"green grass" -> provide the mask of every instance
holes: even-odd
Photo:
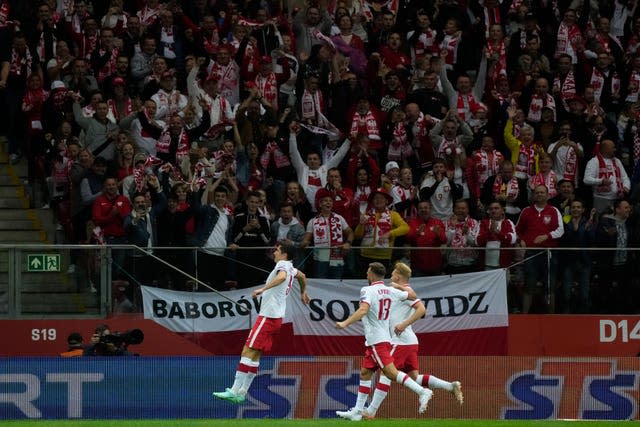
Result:
[[[341,424],[346,425],[352,425],[351,421],[336,419],[310,420],[300,420],[248,419],[240,420],[218,419],[169,419],[165,420],[42,420],[2,421],[2,427],[32,426],[43,427],[161,427],[169,426],[184,427],[246,427],[258,425],[262,427],[296,426],[305,427],[322,427],[335,426]],[[418,423],[420,427],[536,427],[549,426],[554,427],[569,426],[574,427],[581,426],[598,427],[619,426],[624,421],[555,421],[545,420],[523,421],[487,420],[441,420],[396,419],[392,420],[385,420],[363,421],[365,426],[390,427],[414,426]]]

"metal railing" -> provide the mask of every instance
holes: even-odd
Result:
[[[264,282],[274,264],[270,259],[271,247],[239,248],[236,252],[221,247],[216,254],[192,247],[180,248],[170,247],[142,248],[130,245],[0,245],[0,318],[101,318],[117,313],[141,311],[140,285],[195,292],[220,292],[230,289],[250,287]],[[397,247],[390,253],[380,252],[381,260],[389,265],[398,260],[411,264],[417,275],[456,274],[492,268],[508,268],[510,278],[507,288],[510,312],[561,313],[598,313],[621,314],[640,313],[640,250],[608,248],[566,248],[531,250],[516,248],[501,248],[499,256],[484,248],[455,249],[446,247],[429,248]],[[293,263],[310,277],[365,280],[367,264],[375,259],[360,257],[362,247],[354,247],[343,253],[328,249],[299,249]],[[420,271],[418,264],[421,260],[432,266],[430,270]],[[484,260],[502,263],[500,267],[487,267]]]

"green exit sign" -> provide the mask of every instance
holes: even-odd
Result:
[[[27,266],[27,270],[30,272],[60,272],[60,254],[49,255],[51,254],[32,254],[28,255]]]

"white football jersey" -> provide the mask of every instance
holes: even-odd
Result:
[[[413,314],[414,308],[420,301],[419,299],[413,300],[405,300],[403,301],[394,301],[392,305],[389,324],[390,328],[390,333],[392,340],[392,344],[403,345],[408,345],[419,344],[418,339],[410,324],[400,335],[395,334],[394,330],[395,326],[402,322]],[[404,287],[409,288],[408,284]]]
[[[283,260],[278,262],[268,277],[266,283],[268,283],[275,278],[279,271],[286,271],[286,280],[279,285],[265,291],[262,296],[260,311],[261,316],[269,318],[284,318],[286,309],[286,298],[291,290],[294,279],[298,271],[293,265],[291,261]]]
[[[383,342],[391,342],[389,322],[392,308],[394,301],[402,301],[406,300],[408,296],[408,292],[404,291],[400,291],[394,288],[386,286],[383,281],[378,281],[362,288],[360,295],[360,302],[368,304],[370,308],[366,316],[362,318],[364,328],[365,340],[365,345],[368,346]]]

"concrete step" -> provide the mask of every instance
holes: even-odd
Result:
[[[16,198],[16,197],[20,198],[25,196],[25,192],[24,187],[20,186],[8,185],[0,185],[0,198]]]
[[[6,198],[0,198],[0,209],[28,209],[28,199],[22,199],[15,197],[11,198],[10,196]]]
[[[0,230],[0,241],[4,244],[37,243],[41,243],[47,241],[47,233],[42,230]]]
[[[37,220],[37,215],[41,212],[38,212],[34,209],[25,209],[21,208],[17,209],[5,208],[7,209],[0,209],[0,221],[5,220],[17,220],[24,219]]]
[[[40,228],[36,222],[27,218],[20,219],[4,220],[0,219],[0,230],[40,230]]]
[[[50,314],[67,314],[99,314],[99,295],[88,292],[80,294],[74,293],[63,294],[47,293],[30,294],[32,293],[23,293],[21,297],[23,314],[37,313]]]
[[[0,174],[0,186],[8,186],[21,185],[21,183],[19,180],[19,178],[15,178],[12,176],[4,174]],[[1,166],[0,169],[2,169]]]

